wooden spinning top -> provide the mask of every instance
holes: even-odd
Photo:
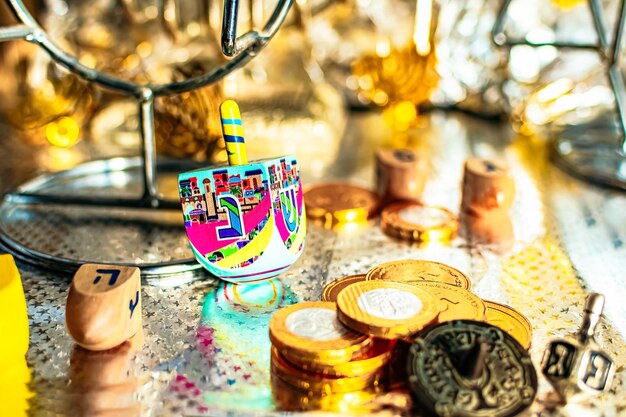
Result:
[[[135,267],[129,267],[93,264],[84,264],[77,270],[70,287],[66,307],[66,324],[70,334],[77,344],[87,349],[96,351],[109,349],[119,345],[133,336],[141,330],[142,323],[141,306],[141,287],[140,270]]]

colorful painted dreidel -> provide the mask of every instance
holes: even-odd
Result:
[[[593,292],[588,296],[583,316],[583,321],[580,329],[576,336],[553,340],[548,344],[542,360],[542,372],[560,395],[565,399],[574,394],[581,391],[594,394],[606,392],[610,388],[615,371],[616,365],[608,353],[601,349],[594,337],[595,329],[601,318],[604,305],[604,296]]]
[[[128,267],[98,264],[84,264],[76,272],[70,287],[66,305],[66,323],[68,331],[77,344],[88,350],[98,351],[110,349],[121,344],[142,331],[141,297],[141,283],[140,270],[135,267]]]
[[[303,250],[306,233],[306,220],[301,181],[296,157],[291,155],[248,163],[245,148],[241,117],[237,104],[230,99],[221,104],[221,119],[229,165],[213,167],[183,173],[178,176],[180,197],[186,230],[191,248],[197,259],[210,273],[224,280],[237,283],[250,282],[273,277],[284,271],[297,260]]]

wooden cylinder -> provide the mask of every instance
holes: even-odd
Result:
[[[466,160],[465,165],[462,192],[462,198],[461,211],[467,214],[478,216],[486,215],[493,210],[502,210],[506,212],[512,207],[515,191],[515,187],[514,182],[510,175],[507,165],[501,161],[473,157]]]
[[[376,153],[376,171],[377,191],[386,204],[396,201],[418,201],[424,189],[426,178],[426,161],[422,160],[414,150],[406,149],[379,149]]]

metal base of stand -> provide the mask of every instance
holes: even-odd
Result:
[[[161,208],[137,208],[135,203],[142,201],[141,195],[143,187],[142,160],[137,158],[117,158],[86,163],[68,171],[40,176],[21,186],[15,193],[6,195],[0,205],[0,244],[23,261],[57,271],[73,272],[84,262],[138,266],[144,277],[151,278],[177,274],[176,280],[192,278],[199,273],[206,276],[189,248],[180,211],[169,208],[177,204],[176,173],[197,168],[198,164],[169,160],[160,160],[157,165],[159,170],[158,187],[163,196]],[[72,199],[89,201],[88,206],[62,203]],[[123,202],[117,206],[112,206],[111,201]],[[105,205],[96,204],[101,199]]]
[[[626,155],[620,153],[618,144],[623,140],[616,126],[606,126],[583,126],[567,128],[556,136],[551,143],[551,154],[553,162],[560,168],[572,175],[583,180],[599,185],[612,187],[626,191]]]

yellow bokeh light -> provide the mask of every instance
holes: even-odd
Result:
[[[46,138],[52,145],[60,147],[70,147],[77,143],[79,139],[80,128],[76,120],[71,117],[62,117],[47,124],[45,128],[45,134]]]
[[[582,3],[584,3],[584,0],[552,0],[552,3],[557,6],[563,9],[567,9],[572,8]]]

